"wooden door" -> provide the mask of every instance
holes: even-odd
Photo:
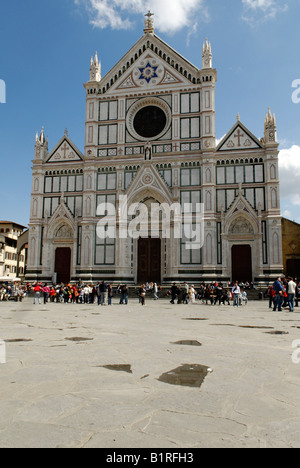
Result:
[[[252,273],[252,250],[250,245],[236,245],[232,247],[232,281],[246,282],[246,281],[250,282],[253,280]]]
[[[299,279],[300,277],[300,260],[298,259],[288,259],[286,263],[286,275],[295,278]]]
[[[145,238],[140,238],[138,244],[138,283],[154,282],[159,283],[161,282],[161,239]]]
[[[57,284],[63,283],[66,284],[70,282],[71,276],[71,249],[69,248],[57,248],[55,254],[55,273],[57,273]]]

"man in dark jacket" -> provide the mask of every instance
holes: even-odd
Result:
[[[171,293],[172,299],[170,302],[172,303],[170,304],[175,304],[176,297],[178,292],[178,287],[177,289],[176,283],[174,283],[171,289]]]
[[[282,311],[283,293],[284,288],[281,282],[281,278],[279,276],[276,281],[275,281],[273,285],[273,289],[275,293],[274,302],[274,307],[273,311],[275,312],[277,309],[278,307],[278,311]]]

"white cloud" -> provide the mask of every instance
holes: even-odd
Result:
[[[186,27],[190,28],[191,34],[195,32],[199,18],[199,14],[195,19],[195,14],[200,11],[204,20],[207,20],[208,14],[205,5],[205,0],[150,0],[146,3],[142,0],[75,0],[76,4],[84,3],[91,15],[91,23],[96,27],[102,28],[110,27],[113,29],[129,29],[134,27],[133,15],[138,15],[142,18],[150,8],[155,15],[155,27],[163,32],[175,32]]]
[[[300,192],[299,188],[300,176],[300,146],[294,145],[290,148],[281,150],[279,154],[279,164],[281,192],[281,198],[284,203],[288,206],[287,210],[290,211],[292,207],[296,207],[300,206]]]
[[[270,19],[274,19],[278,14],[285,12],[288,8],[288,4],[283,4],[281,0],[241,0],[244,7],[243,18],[245,21],[254,26],[263,22]]]
[[[155,15],[155,26],[159,31],[167,33],[173,33],[187,27],[188,31],[187,43],[189,43],[191,36],[196,33],[199,21],[208,21],[210,18],[208,7],[211,6],[211,0],[149,0],[145,2],[142,0],[74,0],[76,5],[84,4],[89,12],[91,19],[91,24],[102,29],[109,27],[113,29],[129,29],[136,26],[134,15],[139,15],[140,19],[150,8]],[[287,4],[283,4],[281,0],[240,0],[242,7],[242,18],[252,26],[259,24],[266,20],[274,18],[280,13],[286,11],[288,8]]]

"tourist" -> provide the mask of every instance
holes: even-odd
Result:
[[[300,296],[300,282],[299,282],[297,287],[296,290],[295,300],[296,306],[297,307],[299,306]]]
[[[268,290],[267,295],[269,298],[269,308],[272,309],[273,309],[274,305],[275,293],[273,286],[274,285],[271,285]]]
[[[171,296],[172,298],[170,302],[171,304],[175,304],[176,296],[177,298],[178,289],[175,282],[174,284],[173,282],[173,286],[171,288]]]
[[[184,302],[185,292],[185,288],[183,287],[179,284],[177,288],[177,304],[182,304]]]
[[[109,284],[108,287],[108,305],[110,306],[112,305],[113,289],[111,284]]]
[[[108,284],[103,280],[101,284],[100,283],[100,288],[102,299],[102,304],[103,306],[107,306],[108,304]]]
[[[102,302],[102,293],[103,295],[101,288],[102,290],[102,287],[99,282],[97,285],[97,298],[98,298],[97,300],[98,306],[101,306]]]
[[[227,291],[224,292],[224,306],[225,304],[225,300],[230,307],[230,301],[232,300],[232,296],[231,291],[228,287]]]
[[[120,285],[120,295],[121,293],[120,300],[120,304],[123,305],[125,303],[126,306],[128,303],[128,289],[127,285]],[[141,302],[141,301],[142,300],[138,301]]]
[[[158,294],[158,286],[156,282],[154,282],[153,287],[154,300],[158,300],[159,299]]]
[[[284,288],[281,282],[281,278],[279,276],[275,282],[274,281],[273,288],[275,293],[274,300],[274,307],[273,311],[276,312],[277,309],[277,307],[279,312],[282,311],[283,296]]]
[[[239,307],[240,303],[240,297],[241,291],[239,286],[239,282],[237,281],[232,289],[233,299],[233,306],[235,307]]]
[[[223,295],[223,287],[222,283],[215,283],[214,290],[214,304],[215,306],[218,300],[220,306],[222,301]]]
[[[139,291],[140,302],[142,305],[143,306],[145,305],[146,289],[146,287],[144,283],[140,288]]]
[[[296,284],[291,277],[289,280],[287,287],[288,301],[290,312],[294,312],[295,302],[296,289],[297,285]]]
[[[53,286],[52,286],[50,290],[50,299],[51,303],[54,303],[56,295],[56,292]]]
[[[184,283],[184,287],[185,291],[184,296],[184,301],[187,305],[189,302],[189,293],[190,289],[188,284],[185,281]]]
[[[194,285],[192,285],[189,290],[189,302],[193,304],[196,302],[196,298],[195,296],[196,292],[194,288]]]
[[[241,294],[241,301],[242,305],[246,305],[248,304],[248,300],[247,293],[244,289],[242,289]]]
[[[47,304],[50,294],[50,289],[46,282],[43,288],[42,288],[44,299],[44,304]]]
[[[85,287],[83,289],[84,300],[84,304],[88,304],[89,300],[89,288],[86,284]]]
[[[34,288],[34,300],[33,304],[35,305],[36,304],[36,300],[38,300],[39,304],[41,304],[41,292],[42,288],[40,284],[38,283],[34,286],[33,290]]]

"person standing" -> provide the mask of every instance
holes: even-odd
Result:
[[[234,308],[235,306],[239,307],[240,303],[240,296],[241,292],[238,281],[237,281],[232,289],[233,299],[233,304]]]
[[[50,289],[48,285],[47,284],[46,282],[43,288],[42,288],[44,299],[44,304],[47,304],[49,297],[50,293]]]
[[[188,304],[189,302],[189,293],[190,289],[188,284],[185,281],[184,283],[184,297],[183,299],[185,304]]]
[[[139,295],[141,302],[142,306],[146,305],[145,304],[146,290],[146,286],[144,285],[142,285],[139,290]]]
[[[195,295],[196,297],[196,292],[194,288],[194,285],[192,285],[189,289],[189,302],[193,304],[196,302]]]
[[[34,287],[34,305],[36,304],[36,300],[38,300],[39,304],[41,304],[41,298],[40,293],[41,295],[41,289],[42,289],[40,284],[38,282]]]
[[[158,300],[159,299],[158,294],[158,286],[156,282],[154,282],[153,287],[154,300]]]
[[[282,311],[283,295],[284,288],[282,284],[281,279],[279,276],[275,282],[274,281],[273,288],[275,293],[274,302],[274,307],[273,311],[276,312],[277,308],[280,313]]]
[[[125,305],[128,305],[128,289],[127,285],[122,285],[121,288],[121,294],[120,303],[122,306],[125,302]]]
[[[296,284],[291,277],[289,280],[287,287],[288,300],[288,304],[290,309],[290,312],[294,312],[295,302],[296,287],[298,286]]]
[[[267,295],[269,298],[269,308],[272,309],[273,309],[274,306],[275,292],[273,288],[273,285],[271,285],[268,290]]]

